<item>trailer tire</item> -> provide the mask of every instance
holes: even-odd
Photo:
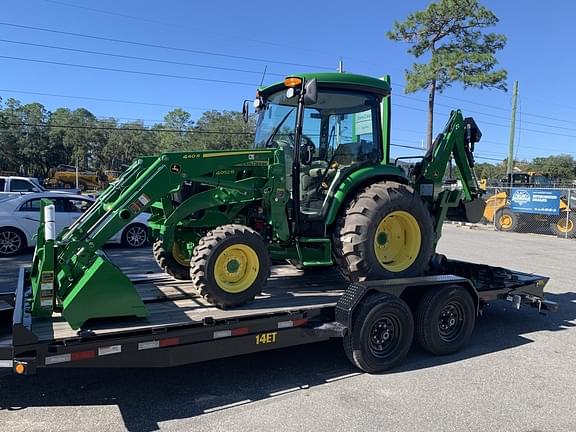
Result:
[[[434,250],[432,217],[421,198],[410,186],[390,181],[386,181],[370,185],[360,192],[348,205],[343,215],[339,219],[333,234],[334,258],[345,277],[351,281],[419,276],[425,272]]]
[[[476,309],[471,294],[464,288],[457,285],[450,285],[437,289],[433,289],[424,294],[418,305],[415,318],[416,332],[416,337],[419,344],[424,350],[436,355],[445,355],[457,352],[469,341],[475,326]]]
[[[401,299],[389,294],[372,294],[365,298],[354,313],[351,328],[344,337],[343,342],[344,350],[348,358],[355,366],[368,373],[374,373],[387,370],[402,362],[410,350],[414,334],[414,321],[409,306]]]
[[[166,251],[163,245],[163,240],[157,240],[153,245],[153,254],[156,261],[159,266],[163,271],[176,279],[183,280],[190,280],[190,269],[189,265],[184,266],[181,259],[179,262],[172,252]]]
[[[190,275],[197,290],[208,302],[222,308],[238,306],[254,299],[262,290],[265,286],[270,273],[270,259],[267,246],[258,232],[246,226],[237,224],[231,224],[218,227],[208,232],[198,243],[193,252],[190,269]]]

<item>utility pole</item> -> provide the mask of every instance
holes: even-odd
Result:
[[[513,162],[514,148],[515,126],[517,103],[518,85],[518,81],[515,81],[513,86],[512,105],[512,112],[510,129],[509,144],[508,156],[507,165],[507,173],[508,181],[511,185],[512,181],[513,168],[514,160]]]

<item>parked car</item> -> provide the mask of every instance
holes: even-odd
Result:
[[[95,199],[81,195],[58,192],[42,192],[22,195],[0,197],[0,257],[5,257],[15,255],[36,244],[35,236],[39,227],[40,215],[40,200],[44,198],[54,201],[56,214],[56,228],[58,233],[71,224],[77,219],[94,203]],[[148,233],[147,222],[150,214],[141,213],[125,227],[109,240],[109,243],[119,243],[129,247],[142,247],[148,242]]]
[[[8,195],[12,196],[31,193],[42,192],[57,192],[54,190],[50,190],[41,185],[37,178],[32,177],[10,176],[0,176],[0,196],[4,196]],[[69,189],[59,192],[74,193],[79,193],[79,191],[75,189]]]

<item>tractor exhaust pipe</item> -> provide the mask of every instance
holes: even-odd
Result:
[[[44,217],[45,239],[46,241],[51,240],[55,240],[56,236],[55,215],[55,206],[52,204],[44,207]]]

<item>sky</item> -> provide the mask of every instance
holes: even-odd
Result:
[[[253,99],[260,83],[268,84],[281,80],[283,76],[300,72],[335,70],[341,58],[345,71],[375,76],[391,75],[393,87],[392,144],[422,147],[425,141],[427,96],[425,92],[404,95],[404,71],[415,61],[407,52],[408,45],[388,40],[386,34],[395,21],[401,21],[411,12],[425,8],[430,1],[342,1],[293,3],[267,0],[236,1],[132,0],[115,1],[61,0],[4,0],[0,28],[0,98],[14,97],[24,103],[41,102],[47,109],[84,107],[99,117],[114,117],[122,121],[140,119],[149,124],[160,122],[167,111],[180,106],[197,118],[206,110],[240,110],[244,99]],[[515,79],[520,83],[515,140],[515,159],[527,159],[554,154],[576,155],[576,92],[571,79],[576,65],[574,23],[576,3],[564,1],[508,1],[484,0],[483,4],[497,15],[501,22],[491,30],[508,35],[507,47],[497,55],[500,65],[508,71],[508,91],[465,89],[457,83],[436,98],[435,133],[440,132],[451,109],[461,109],[464,115],[474,117],[484,136],[476,150],[477,161],[495,163],[506,158],[510,131],[512,86]],[[419,154],[417,150],[395,147],[394,155]]]

